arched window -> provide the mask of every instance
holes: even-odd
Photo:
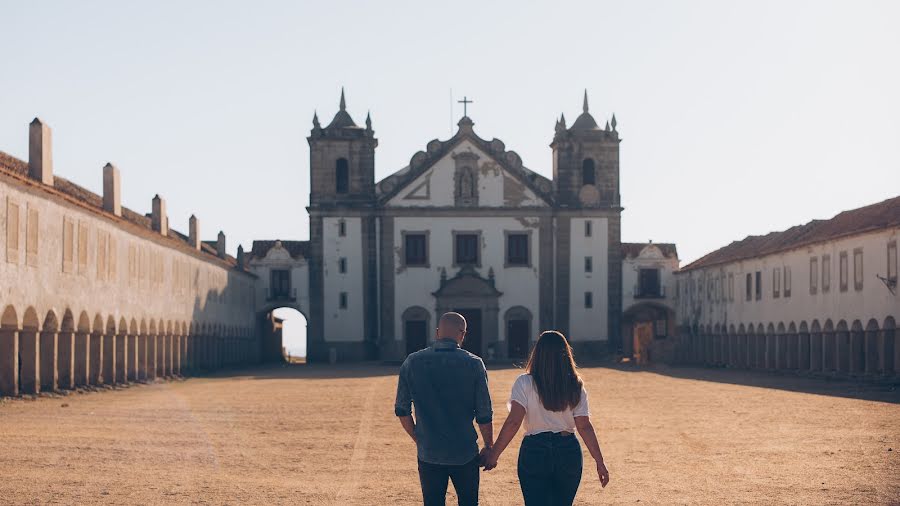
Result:
[[[347,159],[343,158],[339,158],[336,162],[336,193],[341,194],[346,194],[349,190],[349,165]]]
[[[582,185],[592,185],[596,184],[595,171],[595,164],[594,160],[590,158],[586,158],[583,162],[582,169]]]

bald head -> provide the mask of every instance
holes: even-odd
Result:
[[[454,312],[447,312],[441,316],[438,323],[437,338],[446,338],[453,339],[461,344],[465,336],[466,330],[466,320],[461,314]]]

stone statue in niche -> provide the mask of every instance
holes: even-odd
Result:
[[[455,176],[454,174],[455,184],[454,201],[456,206],[478,206],[478,172],[472,167],[477,167],[477,161],[479,157],[474,153],[470,151],[467,151],[452,155],[456,163]]]
[[[470,198],[474,196],[473,186],[474,186],[473,180],[473,176],[470,168],[467,167],[462,170],[460,177],[459,190],[459,196],[463,198]]]

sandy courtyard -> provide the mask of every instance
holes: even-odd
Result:
[[[375,365],[334,367],[294,365],[250,369],[226,375],[118,389],[113,391],[0,402],[0,503],[109,504],[420,504],[414,447],[393,415],[396,367]],[[754,373],[663,367],[641,372],[608,368],[584,368],[596,426],[611,474],[610,486],[602,491],[592,467],[587,466],[577,504],[900,504],[900,390]],[[514,441],[496,470],[482,474],[481,500],[484,505],[521,504],[514,466],[519,442]],[[497,431],[506,416],[505,402],[517,369],[497,369],[490,372]]]

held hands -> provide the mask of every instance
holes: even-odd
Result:
[[[486,447],[481,450],[479,457],[480,466],[484,467],[484,471],[490,471],[496,467],[499,456],[496,451],[493,450],[493,448]]]
[[[604,489],[609,482],[609,472],[606,467],[602,460],[597,462],[597,470],[601,485]]]

